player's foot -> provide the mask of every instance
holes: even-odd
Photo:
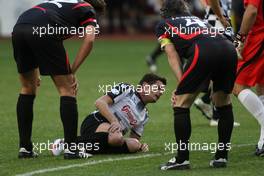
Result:
[[[255,155],[260,157],[264,157],[264,144],[261,149],[258,148],[258,144],[256,147],[256,150]]]
[[[209,123],[210,126],[213,127],[218,126],[218,120],[211,119]],[[240,125],[240,123],[236,122],[234,122],[234,127],[239,127]]]
[[[151,72],[156,72],[157,71],[157,67],[156,63],[152,57],[151,56],[147,56],[146,59],[147,65],[148,65]]]
[[[52,154],[52,155],[57,156],[61,154],[61,153],[64,149],[64,139],[57,139],[53,142],[54,143],[50,145],[50,150]]]
[[[92,155],[88,153],[87,154],[84,150],[70,151],[69,149],[65,149],[64,152],[64,159],[70,160],[71,159],[87,159],[91,157]]]
[[[190,169],[190,162],[187,160],[185,160],[185,161],[181,163],[177,163],[177,161],[176,157],[174,157],[167,162],[168,163],[163,164],[160,166],[160,170],[183,170]]]
[[[240,125],[240,123],[236,122],[234,122],[234,127],[239,127]]]
[[[211,118],[212,120],[213,112],[213,107],[211,105],[204,102],[203,101],[201,98],[197,98],[194,102],[194,104],[198,110],[200,110],[205,117],[210,120]]]
[[[22,159],[25,158],[34,158],[38,157],[38,154],[37,153],[33,151],[29,151],[24,148],[20,148],[18,156],[18,158]]]
[[[210,161],[210,167],[217,168],[223,168],[227,166],[227,160],[224,158],[220,158],[216,160],[216,159]]]
[[[209,123],[210,126],[213,127],[218,126],[218,121],[213,119],[211,119]]]

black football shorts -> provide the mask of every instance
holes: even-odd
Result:
[[[66,75],[71,73],[70,65],[68,57],[63,45],[63,41],[53,36],[46,35],[41,37],[33,34],[33,25],[27,24],[19,24],[14,27],[12,35],[12,40],[15,62],[16,60],[17,68],[19,73],[25,73],[30,71],[38,67],[41,75]]]
[[[212,40],[206,41],[198,41],[194,43],[193,47],[189,49],[190,54],[190,59],[188,59],[188,64],[185,69],[176,91],[176,95],[188,94],[203,91],[206,85],[208,86],[210,81],[214,82],[213,83],[213,92],[222,91],[228,94],[232,92],[234,86],[234,82],[236,77],[237,55],[235,49],[233,45],[230,41],[226,40]]]

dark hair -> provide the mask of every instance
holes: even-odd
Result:
[[[152,73],[148,73],[150,74],[145,74],[141,80],[140,80],[139,84],[142,85],[143,85],[144,81],[145,82],[151,85],[156,83],[157,81],[161,81],[165,86],[167,82],[166,78],[161,77]]]
[[[181,15],[186,13],[189,14],[190,12],[188,3],[187,3],[183,0],[165,0],[162,5],[162,8],[159,10],[161,11],[160,13],[162,17],[167,18],[172,17],[177,15]]]
[[[106,6],[106,2],[103,0],[83,0],[91,4],[94,8],[96,12],[100,13],[104,13],[105,11]]]

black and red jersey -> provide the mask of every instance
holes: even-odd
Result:
[[[189,58],[189,56],[193,55],[194,45],[199,42],[199,43],[204,42],[204,45],[210,45],[210,41],[215,40],[227,40],[227,38],[217,32],[220,32],[215,28],[213,28],[197,17],[196,16],[192,16],[188,14],[183,14],[185,15],[181,15],[161,20],[159,24],[157,25],[156,30],[156,34],[162,47],[164,46],[163,43],[167,41],[174,44],[175,48],[180,56],[180,57]]]
[[[97,26],[96,17],[96,13],[92,5],[84,1],[80,0],[49,0],[37,5],[26,11],[20,16],[16,24],[31,24],[35,26],[47,26],[45,25],[68,27],[84,27],[88,25],[92,25],[96,27]]]

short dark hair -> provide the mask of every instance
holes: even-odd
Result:
[[[162,5],[162,8],[159,10],[161,11],[160,13],[162,17],[167,18],[172,17],[177,15],[181,15],[185,13],[190,14],[189,6],[188,3],[187,3],[183,0],[165,0]]]
[[[100,13],[104,13],[105,11],[106,6],[106,2],[103,0],[83,0],[91,4],[94,8],[96,12]]]
[[[152,73],[148,73],[147,75],[146,73],[140,81],[139,84],[142,85],[143,85],[144,81],[145,82],[151,85],[156,83],[157,81],[161,81],[165,86],[167,82],[166,78],[162,77],[159,76]]]

